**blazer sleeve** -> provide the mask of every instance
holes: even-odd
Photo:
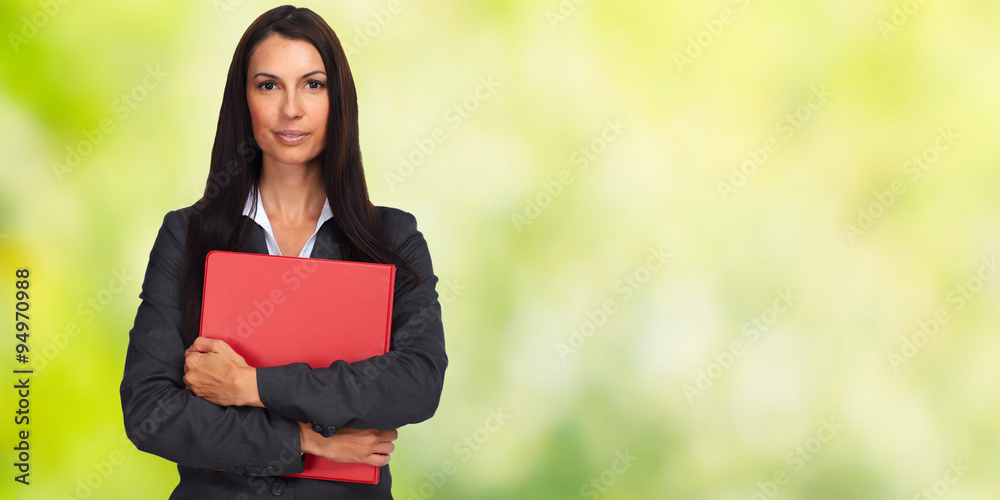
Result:
[[[185,466],[228,470],[238,474],[267,475],[297,473],[303,469],[297,423],[263,408],[251,407],[222,407],[195,395],[186,389],[183,381],[184,347],[181,333],[183,324],[180,296],[180,265],[187,233],[187,219],[181,210],[166,214],[151,251],[140,295],[141,300],[129,338],[123,379],[120,389],[126,434],[140,450],[154,454]]]
[[[393,250],[416,269],[420,279],[416,285],[409,276],[397,272],[393,306],[389,353],[353,363],[338,361],[327,367],[312,369],[304,362],[257,369],[259,396],[265,407],[290,419],[312,424],[313,430],[327,437],[335,434],[339,427],[389,429],[426,420],[434,414],[440,400],[447,363],[440,306],[435,288],[438,278],[434,275],[427,243],[417,227],[416,219],[410,213],[388,208],[388,216],[383,219]]]

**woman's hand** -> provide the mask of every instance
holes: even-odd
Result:
[[[256,376],[256,369],[252,367],[224,341],[199,337],[185,353],[184,380],[186,387],[194,394],[220,406],[263,406],[259,398]]]
[[[398,433],[396,429],[383,430],[371,429],[361,430],[344,427],[340,428],[335,435],[326,438],[315,432],[310,428],[309,424],[298,422],[301,445],[301,451],[343,463],[358,463],[372,465],[380,467],[388,463],[390,459],[390,453],[394,451],[395,445],[391,442],[397,439]]]

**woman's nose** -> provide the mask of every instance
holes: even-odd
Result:
[[[296,92],[286,92],[282,102],[281,110],[282,118],[285,119],[295,119],[301,117],[302,111],[301,102]]]

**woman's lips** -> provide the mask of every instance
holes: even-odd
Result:
[[[287,145],[295,145],[300,143],[306,139],[309,135],[308,133],[296,130],[291,130],[287,131],[279,131],[274,133],[281,142]]]

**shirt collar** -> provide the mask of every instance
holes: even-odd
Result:
[[[249,217],[253,220],[265,230],[265,239],[268,249],[270,255],[281,255],[274,238],[272,228],[266,213],[263,207],[261,198],[255,186],[250,192],[244,206],[242,215]],[[329,203],[329,199],[325,198],[323,207],[312,236],[304,247],[300,257],[308,257],[315,241],[316,235],[324,223],[334,217]]]

